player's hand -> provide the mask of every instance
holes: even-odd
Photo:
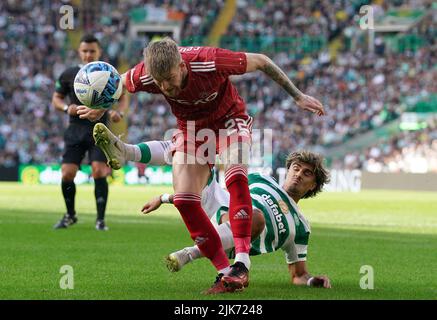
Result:
[[[319,116],[325,115],[324,107],[323,106],[320,101],[311,96],[303,94],[298,98],[296,99],[296,103],[301,109],[310,111],[311,112],[315,113]]]
[[[109,110],[109,113],[108,111],[110,118],[110,120],[115,123],[119,122],[122,118],[122,116],[119,111],[113,110]]]
[[[330,280],[327,276],[321,275],[323,276],[314,276],[311,282],[311,286],[313,287],[326,288],[331,288],[331,285]]]
[[[154,198],[148,202],[143,206],[142,211],[143,214],[147,214],[158,209],[161,205],[162,204],[160,196]]]
[[[79,107],[75,104],[71,104],[68,106],[67,113],[68,115],[72,116],[76,116],[77,114],[77,107]]]
[[[87,119],[91,121],[96,121],[100,119],[102,117],[106,110],[104,109],[92,109],[82,105],[76,107],[77,115],[82,119]]]

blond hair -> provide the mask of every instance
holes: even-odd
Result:
[[[175,41],[168,37],[161,39],[161,40],[150,42],[143,52],[146,67],[150,75],[154,78],[158,80],[166,79],[170,74],[173,69],[182,61],[182,58],[177,45]]]
[[[321,155],[307,151],[301,151],[299,152],[294,152],[289,154],[286,160],[286,166],[288,170],[293,163],[303,163],[311,165],[314,167],[314,171],[316,186],[313,190],[309,190],[302,198],[308,198],[316,196],[316,194],[322,191],[324,185],[330,181],[329,171],[325,167],[323,163],[324,159]]]

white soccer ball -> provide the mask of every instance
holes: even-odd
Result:
[[[122,82],[121,77],[117,70],[111,65],[105,62],[100,61],[96,61],[87,64],[79,70],[74,80],[74,90],[77,97],[85,106],[94,109],[108,109],[119,99],[122,93]]]

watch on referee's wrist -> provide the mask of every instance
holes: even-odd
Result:
[[[69,105],[67,104],[66,103],[63,107],[63,111],[66,113],[68,113]]]

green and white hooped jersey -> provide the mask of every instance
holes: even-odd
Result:
[[[265,227],[260,236],[251,243],[250,255],[256,255],[275,251],[280,248],[285,252],[286,262],[289,264],[299,261],[306,261],[308,240],[310,232],[310,228],[308,223],[301,213],[297,205],[294,201],[278,184],[273,178],[256,173],[248,174],[249,185],[252,201],[252,205],[263,213],[266,223]],[[218,183],[213,180],[204,190],[202,194],[202,206],[210,217],[214,224],[218,224],[222,215],[228,212],[229,202],[229,193],[221,188]]]
[[[266,226],[258,239],[252,241],[250,254],[253,255],[275,251],[281,248],[285,253],[286,261],[290,264],[299,261],[306,261],[308,241],[309,240],[310,228],[309,224],[294,201],[277,183],[273,178],[259,174],[249,174],[249,187],[253,206],[262,211],[266,222]]]

